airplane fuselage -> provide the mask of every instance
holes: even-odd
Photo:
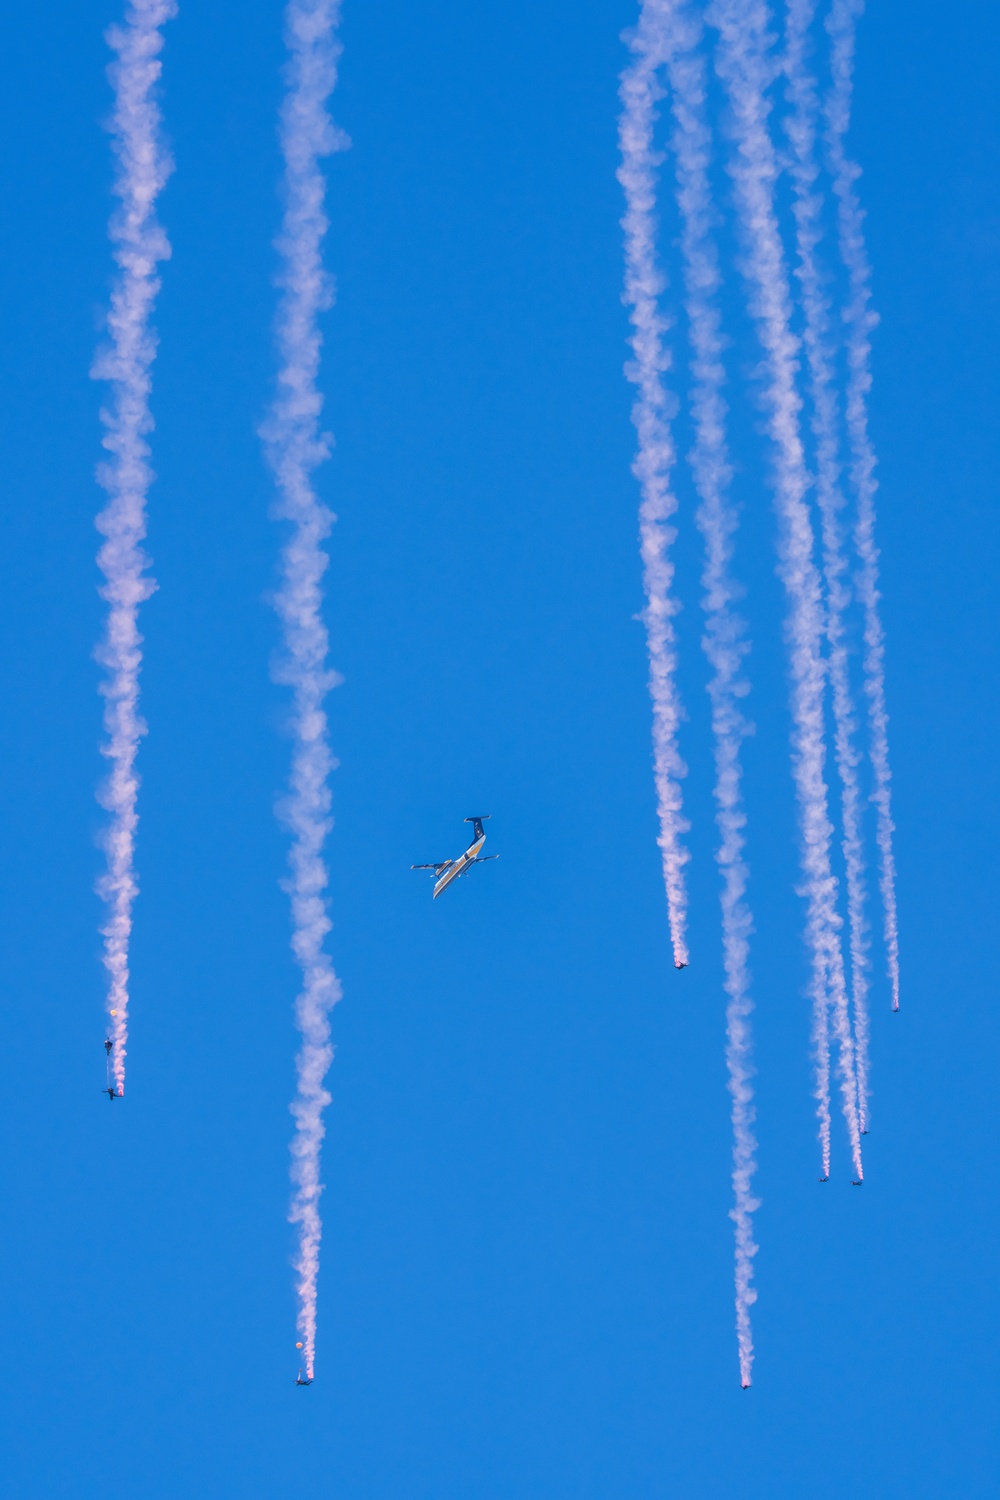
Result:
[[[483,832],[467,849],[436,881],[433,892],[434,900],[457,878],[467,870],[476,859],[485,842],[486,836]]]

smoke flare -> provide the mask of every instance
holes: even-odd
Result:
[[[112,768],[97,796],[111,818],[103,837],[107,868],[97,887],[108,909],[103,927],[103,962],[108,976],[107,1007],[112,1048],[111,1067],[116,1093],[124,1094],[129,1008],[129,957],[133,906],[138,890],[134,864],[139,779],[135,767],[139,742],[146,729],[138,710],[142,638],[138,631],[138,607],[154,590],[142,544],[146,534],[146,498],[152,478],[147,437],[153,426],[149,403],[156,339],[150,320],[159,286],[157,264],[170,256],[170,246],[154,212],[156,199],[173,167],[161,139],[161,118],[154,91],[161,72],[162,25],[177,12],[173,0],[131,0],[122,25],[110,28],[106,39],[118,58],[108,69],[115,96],[110,130],[117,167],[114,190],[119,202],[108,227],[117,269],[107,320],[110,343],[96,356],[91,375],[110,384],[110,401],[100,414],[105,430],[101,445],[112,455],[96,471],[109,500],[95,522],[105,540],[97,557],[105,581],[100,591],[108,606],[104,634],[95,656],[106,672],[99,688],[105,700],[103,721],[108,740],[101,747]]]
[[[325,1133],[322,1112],[331,1099],[323,1084],[333,1056],[328,1015],[342,990],[323,942],[331,926],[324,896],[328,880],[323,847],[331,826],[329,776],[336,763],[329,748],[325,696],[338,680],[328,666],[328,634],[322,618],[322,578],[328,562],[323,543],[336,517],[319,501],[313,485],[313,472],[329,454],[332,440],[319,429],[322,399],[316,386],[322,342],[318,315],[333,304],[333,284],[323,268],[321,250],[328,223],[324,209],[325,185],[319,159],[348,144],[333,124],[325,106],[337,77],[339,0],[290,0],[284,18],[289,56],[279,132],[284,161],[284,216],[279,242],[281,295],[277,323],[280,364],[275,401],[262,432],[279,494],[275,515],[293,526],[281,555],[281,583],[274,603],[283,627],[283,656],[275,678],[291,688],[293,749],[288,792],[278,810],[292,837],[287,882],[293,921],[292,948],[303,977],[295,1011],[302,1042],[296,1059],[297,1089],[291,1108],[296,1127],[291,1145],[293,1193],[289,1217],[298,1226],[297,1269],[298,1316],[307,1380],[314,1378],[317,1286],[322,1225],[319,1212],[321,1144]]]
[[[874,783],[872,798],[876,813],[876,837],[879,854],[879,881],[884,913],[884,933],[893,1010],[899,1010],[899,951],[887,711],[885,699],[884,634],[879,612],[878,549],[875,539],[875,456],[868,429],[867,398],[871,388],[870,335],[878,319],[871,307],[871,277],[863,231],[863,212],[854,186],[860,169],[847,157],[844,144],[850,118],[856,26],[865,0],[834,0],[825,26],[831,38],[832,86],[825,100],[825,144],[838,210],[838,235],[841,256],[848,273],[849,291],[844,312],[848,360],[846,419],[851,455],[851,475],[858,502],[853,536],[860,563],[857,581],[864,617],[864,669]]]
[[[832,833],[825,776],[822,637],[823,619],[820,578],[814,559],[814,537],[806,499],[808,481],[800,430],[800,400],[796,388],[798,346],[791,327],[789,284],[774,203],[778,164],[769,131],[766,93],[772,74],[767,6],[760,0],[711,0],[707,18],[719,31],[715,65],[730,102],[735,150],[729,167],[745,243],[744,271],[750,295],[751,310],[765,354],[764,401],[775,457],[775,496],[779,520],[779,570],[787,592],[793,719],[792,765],[799,810],[808,945],[811,953],[815,1041],[821,1050],[827,1032],[818,1015],[829,1004],[838,1053],[842,1105],[857,1179],[863,1180],[854,1053],[830,848]],[[817,1074],[821,1126],[828,1103],[823,1097],[824,1059],[820,1050]]]
[[[819,101],[817,85],[806,64],[807,39],[815,14],[815,0],[788,0],[785,66],[792,112],[785,125],[793,150],[791,169],[799,280],[805,321],[804,339],[816,453],[817,499],[820,513],[826,605],[826,628],[834,723],[834,746],[842,794],[843,850],[845,865],[860,1130],[868,1129],[869,1074],[868,959],[865,871],[856,709],[851,688],[845,617],[851,601],[841,512],[845,506],[841,483],[838,399],[830,323],[831,303],[824,286],[817,252],[822,239],[823,196],[817,188],[819,169],[816,153]]]
[[[689,957],[687,942],[687,895],[684,866],[689,856],[681,838],[689,826],[683,816],[680,782],[686,772],[677,743],[682,710],[676,681],[677,649],[673,618],[679,607],[673,592],[674,568],[670,550],[676,534],[671,522],[678,505],[670,480],[677,457],[669,425],[676,405],[662,378],[671,361],[663,337],[669,325],[658,304],[665,283],[656,261],[656,187],[659,158],[652,145],[657,101],[663,94],[656,75],[662,58],[647,46],[641,28],[627,38],[635,59],[622,75],[620,95],[624,107],[618,127],[622,162],[617,175],[625,193],[625,302],[630,311],[632,359],[626,367],[627,378],[639,389],[631,414],[639,442],[633,469],[641,487],[640,528],[650,692],[653,709],[654,772],[660,832],[659,839],[675,968],[686,967]]]

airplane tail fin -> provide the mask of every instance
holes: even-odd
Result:
[[[474,836],[477,838],[486,836],[482,825],[484,821],[489,819],[492,815],[480,815],[482,816],[467,817],[463,820],[468,823],[472,823],[474,827]]]

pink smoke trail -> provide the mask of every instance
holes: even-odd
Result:
[[[720,31],[715,66],[728,94],[736,149],[729,168],[745,241],[744,273],[749,286],[751,310],[765,354],[764,394],[769,432],[775,447],[775,495],[779,519],[779,569],[789,600],[788,630],[792,684],[792,764],[799,810],[807,916],[806,929],[813,970],[814,1039],[821,1048],[826,1029],[817,1016],[829,1000],[836,1039],[843,1109],[857,1178],[863,1180],[854,1055],[830,846],[832,833],[824,768],[824,669],[821,651],[823,620],[820,577],[813,558],[814,540],[806,496],[808,482],[799,424],[801,403],[796,390],[798,345],[790,325],[791,298],[774,204],[777,158],[768,128],[768,106],[765,95],[773,74],[767,7],[762,0],[711,0],[707,19]],[[824,1057],[820,1051],[817,1072],[823,1158],[829,1150],[822,1136],[826,1105],[823,1096]]]
[[[638,31],[627,38],[635,59],[622,74],[620,96],[624,107],[618,127],[622,162],[617,175],[626,193],[624,301],[630,310],[632,359],[626,366],[626,376],[639,390],[631,413],[638,437],[638,452],[632,469],[641,487],[640,528],[650,693],[653,707],[654,772],[660,829],[659,838],[675,968],[687,966],[687,894],[683,868],[689,857],[681,838],[689,826],[683,815],[680,781],[687,772],[677,746],[682,711],[676,680],[677,651],[673,617],[679,607],[673,592],[674,568],[670,549],[677,533],[671,523],[678,504],[670,483],[676,456],[670,426],[675,404],[662,379],[671,359],[663,338],[669,325],[658,304],[665,282],[656,262],[655,222],[658,157],[652,144],[657,102],[663,94],[656,77],[660,57],[646,49]]]
[[[278,489],[277,518],[292,522],[293,531],[281,554],[281,584],[274,603],[283,626],[283,661],[276,676],[292,689],[293,748],[289,790],[278,811],[292,835],[288,883],[293,919],[292,947],[303,977],[295,1011],[302,1042],[296,1059],[297,1091],[291,1109],[296,1125],[291,1147],[293,1193],[289,1218],[298,1226],[297,1271],[298,1316],[306,1378],[314,1378],[317,1286],[322,1225],[319,1212],[321,1144],[325,1133],[322,1112],[331,1099],[323,1084],[333,1056],[328,1014],[342,992],[323,942],[331,926],[323,894],[328,882],[323,845],[331,827],[329,775],[336,764],[329,747],[324,697],[338,679],[328,666],[328,634],[322,618],[322,577],[328,561],[323,542],[335,518],[317,497],[311,476],[330,451],[331,439],[318,427],[323,402],[316,385],[322,344],[318,314],[332,304],[334,288],[322,265],[321,247],[328,224],[324,209],[325,187],[319,159],[348,144],[333,125],[325,106],[337,77],[339,0],[289,0],[285,15],[287,89],[280,116],[285,206],[279,245],[281,296],[277,324],[280,361],[276,397],[263,432]]]
[[[884,669],[884,634],[879,612],[878,549],[875,539],[876,460],[868,429],[867,398],[871,387],[870,334],[878,319],[871,308],[871,277],[863,231],[863,214],[854,185],[860,170],[845,154],[845,139],[850,120],[856,24],[864,8],[864,0],[834,0],[825,25],[832,41],[831,56],[832,86],[825,99],[825,145],[837,203],[840,252],[848,273],[849,292],[844,314],[848,361],[846,419],[851,455],[851,478],[858,498],[853,540],[860,562],[857,585],[864,616],[864,670],[874,782],[872,798],[876,812],[876,837],[879,854],[879,881],[884,913],[884,934],[893,1010],[899,1010],[899,949],[888,733]]]
[[[823,237],[823,196],[816,186],[819,177],[816,144],[819,103],[817,84],[805,61],[809,34],[815,14],[815,0],[789,0],[787,11],[785,65],[791,113],[785,125],[793,150],[791,171],[799,280],[805,317],[804,341],[816,452],[817,499],[820,513],[827,605],[826,628],[834,720],[834,745],[842,792],[843,848],[845,862],[860,1131],[868,1130],[869,1078],[868,956],[865,870],[856,711],[851,686],[845,616],[851,601],[841,513],[845,505],[841,485],[838,394],[830,325],[830,305],[817,253]]]
[[[110,402],[100,413],[105,432],[101,445],[113,456],[98,467],[98,479],[109,497],[95,524],[105,539],[97,558],[105,581],[100,591],[108,606],[104,635],[95,655],[107,673],[99,688],[105,700],[103,723],[108,737],[101,750],[112,766],[97,796],[111,817],[103,838],[107,868],[97,887],[106,905],[103,960],[108,977],[107,1006],[113,1050],[111,1066],[116,1092],[124,1094],[129,998],[129,954],[133,906],[138,890],[134,862],[139,777],[134,769],[139,742],[146,729],[138,711],[142,638],[137,629],[138,606],[156,587],[145,571],[146,497],[152,478],[146,437],[154,425],[148,405],[156,340],[150,321],[159,285],[157,263],[169,257],[170,247],[154,213],[155,201],[173,167],[163,143],[155,89],[161,73],[162,25],[175,14],[174,0],[131,0],[122,26],[112,26],[106,37],[117,58],[108,71],[115,92],[111,131],[117,166],[114,191],[120,202],[108,225],[117,269],[107,320],[110,342],[96,357],[91,375],[110,384]]]
[[[669,143],[674,154],[686,307],[691,341],[692,411],[696,438],[691,460],[699,502],[697,521],[705,541],[706,557],[702,576],[706,627],[703,643],[713,675],[709,684],[714,736],[716,822],[721,836],[717,858],[723,877],[721,900],[725,983],[728,1085],[732,1100],[736,1323],[741,1386],[751,1385],[753,1346],[750,1310],[758,1295],[752,1281],[755,1244],[752,1217],[760,1202],[750,1190],[756,1169],[751,1018],[753,1008],[748,963],[752,919],[747,900],[741,746],[750,729],[739,707],[749,688],[741,669],[748,648],[743,622],[733,607],[739,592],[731,574],[738,515],[727,493],[732,475],[727,452],[722,329],[718,299],[721,277],[713,232],[714,208],[709,173],[713,139],[706,115],[706,65],[699,51],[703,27],[682,0],[646,0],[636,36],[651,55],[664,57],[674,126]]]

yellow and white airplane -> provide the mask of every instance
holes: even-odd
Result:
[[[475,864],[499,857],[498,855],[481,856],[479,852],[485,843],[486,835],[482,823],[489,819],[490,815],[483,815],[479,817],[468,817],[463,821],[474,824],[474,833],[473,840],[463,854],[456,859],[433,864],[412,865],[410,869],[434,871],[436,876],[433,894],[434,900],[456,879],[467,872]]]

